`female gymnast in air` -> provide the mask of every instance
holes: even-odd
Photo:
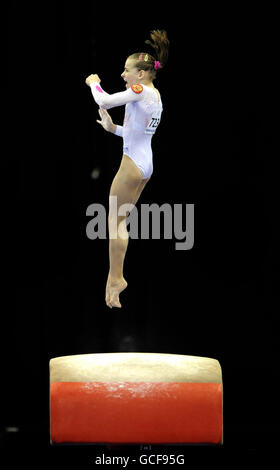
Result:
[[[128,234],[126,224],[126,218],[128,214],[122,216],[118,215],[118,208],[124,204],[136,204],[153,171],[153,156],[151,144],[152,138],[160,121],[163,108],[159,91],[155,88],[153,82],[156,77],[157,70],[162,69],[167,62],[169,49],[169,41],[165,30],[153,30],[150,35],[151,40],[144,41],[155,50],[154,55],[143,52],[131,54],[126,60],[124,70],[121,76],[125,81],[126,91],[119,92],[111,95],[105,92],[100,85],[100,77],[96,74],[91,74],[86,79],[86,84],[90,87],[94,100],[99,106],[99,114],[102,121],[96,120],[107,131],[123,137],[123,155],[119,169],[113,180],[110,191],[110,196],[116,196],[117,206],[117,211],[113,211],[112,202],[109,206],[108,226],[109,230],[109,272],[106,287],[105,299],[108,307],[121,307],[119,295],[128,286],[123,274],[124,260],[128,244]],[[123,126],[115,125],[106,109],[125,105],[125,114]]]

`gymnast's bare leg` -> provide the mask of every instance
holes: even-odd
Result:
[[[109,261],[110,265],[106,288],[106,293],[105,298],[107,306],[111,308],[116,307],[121,308],[119,297],[120,293],[127,287],[127,283],[124,277],[123,272],[124,260],[128,244],[128,234],[126,226],[126,218],[128,214],[121,216],[117,215],[120,206],[124,204],[136,204],[139,197],[149,178],[142,180],[142,174],[133,161],[128,156],[124,155],[119,169],[112,183],[110,191],[110,196],[117,196],[117,211],[112,211],[110,206],[108,219],[109,231]]]

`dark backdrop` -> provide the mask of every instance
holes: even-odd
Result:
[[[275,127],[275,100],[274,47],[276,34],[273,11],[217,10],[213,8],[181,11],[179,5],[154,9],[142,4],[115,6],[87,1],[27,4],[11,0],[5,16],[9,31],[3,35],[4,63],[2,97],[4,116],[1,166],[2,216],[2,360],[1,445],[3,449],[18,449],[29,463],[34,447],[55,460],[57,456],[49,446],[48,365],[50,358],[61,355],[126,351],[173,353],[213,357],[221,362],[224,384],[224,447],[219,452],[232,456],[239,449],[250,458],[262,450],[269,455],[276,440],[277,423],[275,417],[276,397],[275,382],[279,375],[276,369],[278,250],[273,224],[276,213],[276,174],[273,170]],[[154,173],[141,198],[142,203],[195,204],[195,243],[191,251],[175,251],[175,240],[130,240],[124,271],[130,287],[121,296],[122,310],[108,309],[103,299],[108,269],[108,241],[86,238],[87,206],[97,201],[107,207],[110,184],[119,165],[122,151],[121,139],[107,133],[96,123],[98,109],[84,80],[91,73],[99,73],[105,90],[111,93],[124,89],[121,75],[126,57],[131,53],[145,49],[144,42],[153,28],[166,28],[171,43],[170,58],[167,67],[158,74],[156,85],[161,92],[164,108],[161,124],[154,138]],[[117,108],[110,112],[115,122],[122,123],[123,109]],[[86,461],[95,451],[87,449],[82,456]],[[63,455],[64,459],[72,453],[69,448]],[[98,178],[94,179],[92,171],[97,170]]]

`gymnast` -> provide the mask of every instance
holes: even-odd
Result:
[[[157,70],[162,69],[167,62],[169,49],[169,41],[165,30],[153,30],[150,34],[151,40],[144,41],[155,50],[154,55],[144,52],[131,54],[126,60],[124,70],[121,76],[125,81],[126,91],[119,92],[111,95],[105,92],[100,85],[100,77],[96,74],[91,74],[86,79],[86,83],[91,89],[93,97],[99,108],[100,120],[96,120],[105,130],[123,138],[123,155],[119,169],[113,180],[110,191],[110,196],[117,196],[117,214],[120,206],[124,204],[136,204],[145,186],[151,177],[153,170],[153,155],[151,145],[152,138],[160,121],[163,108],[159,91],[154,86],[153,82],[156,78]],[[109,272],[106,286],[105,299],[107,306],[121,308],[119,295],[128,286],[123,274],[124,260],[128,244],[128,234],[126,224],[126,218],[128,214],[122,216],[116,215],[109,204],[108,226],[109,230]],[[125,114],[123,126],[114,124],[107,110],[111,108],[125,105]]]

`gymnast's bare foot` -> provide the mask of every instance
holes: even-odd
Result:
[[[124,278],[119,279],[121,280],[115,281],[108,277],[108,279],[106,289],[106,302],[107,306],[111,308],[114,307],[121,308],[122,306],[120,303],[119,296],[122,291],[126,288],[128,284]]]

